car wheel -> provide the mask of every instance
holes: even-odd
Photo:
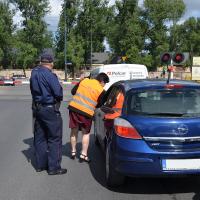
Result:
[[[115,171],[114,166],[111,160],[111,157],[109,149],[110,149],[110,145],[108,144],[106,148],[106,182],[107,186],[112,187],[118,186],[123,184],[125,179],[125,176],[124,176],[120,174]]]

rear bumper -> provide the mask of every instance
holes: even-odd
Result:
[[[200,174],[200,170],[165,170],[163,167],[163,160],[170,159],[200,159],[200,151],[196,152],[160,152],[153,150],[147,145],[145,141],[141,140],[137,140],[125,139],[117,136],[113,139],[110,151],[111,155],[111,159],[114,165],[116,171],[127,176],[166,176],[181,175],[185,175]]]

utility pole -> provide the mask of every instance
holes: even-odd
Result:
[[[65,62],[64,60],[65,64],[65,81],[67,81],[67,54],[66,56],[67,52],[67,45],[66,47],[67,43],[67,25],[66,14],[67,4],[67,0],[64,0],[65,6],[64,7],[65,11],[64,12],[64,16],[65,22],[63,23],[65,23],[64,38],[64,56]]]
[[[90,43],[90,64],[92,69],[92,24],[91,22],[91,27],[90,40],[91,40]]]

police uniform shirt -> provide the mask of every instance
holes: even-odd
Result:
[[[43,66],[36,66],[32,71],[30,81],[30,86],[31,92],[33,99],[34,102],[42,104],[53,104],[55,103],[63,100],[63,90],[56,75],[55,74],[51,72],[51,70]]]

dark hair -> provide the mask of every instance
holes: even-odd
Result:
[[[99,80],[97,81],[102,82],[103,80],[104,83],[108,83],[109,82],[109,78],[107,74],[103,73],[99,73],[96,78],[96,80]]]

